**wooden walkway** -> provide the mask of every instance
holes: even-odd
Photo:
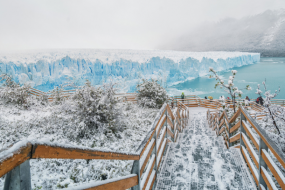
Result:
[[[252,190],[257,188],[238,149],[234,148],[227,149],[221,136],[217,137],[215,132],[209,127],[206,116],[207,112],[207,108],[189,108],[191,117],[188,125],[180,136],[177,142],[170,143],[169,147],[165,156],[164,162],[160,171],[157,184],[155,189],[162,190],[183,189],[192,190],[208,189],[211,190],[235,189]]]

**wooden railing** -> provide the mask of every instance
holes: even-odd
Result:
[[[176,142],[179,134],[187,125],[189,117],[189,112],[186,106],[178,100],[177,102],[177,106],[172,113],[172,111],[168,104],[164,104],[154,120],[152,128],[135,153],[115,152],[73,147],[68,147],[42,143],[34,141],[32,142],[22,141],[15,144],[7,150],[1,150],[1,155],[5,155],[0,158],[0,177],[6,174],[4,189],[13,189],[17,190],[24,189],[31,189],[31,177],[29,160],[32,159],[42,158],[55,159],[97,159],[120,160],[134,160],[132,171],[130,175],[114,179],[106,180],[98,183],[81,185],[73,188],[74,189],[124,189],[131,188],[136,190],[139,189],[152,189],[155,183],[158,170],[161,165],[162,158],[168,142]]]
[[[237,112],[229,119],[225,110],[220,116],[218,112],[211,114],[209,109],[207,115],[209,126],[215,130],[217,135],[223,136],[226,144],[227,148],[231,147],[240,148],[241,153],[249,168],[259,189],[277,189],[277,188],[271,176],[268,172],[268,168],[278,183],[281,189],[285,189],[285,178],[281,171],[282,171],[276,164],[273,159],[270,155],[269,150],[274,156],[280,164],[282,169],[285,170],[285,160],[284,155],[282,152],[268,136],[266,133],[247,112],[241,105]]]
[[[49,93],[51,92],[47,93],[33,88],[30,88],[29,91],[30,94],[34,96],[47,96],[49,102],[55,101],[54,100],[56,97],[55,98],[55,94]],[[124,101],[137,102],[136,97],[136,93],[118,93],[114,96],[118,98],[122,98],[123,100]],[[61,97],[68,98],[74,94],[76,90],[74,89],[70,90],[62,90],[58,92],[61,94]]]

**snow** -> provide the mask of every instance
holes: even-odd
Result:
[[[266,150],[262,149],[263,152],[269,161],[272,165],[275,170],[283,182],[284,185],[285,183],[285,177],[284,176],[278,167],[272,159]]]
[[[160,135],[160,137],[156,146],[157,151],[159,147],[161,143],[161,142],[164,138],[164,136]],[[161,134],[164,134],[166,130],[166,128],[164,125],[163,130],[161,130]]]
[[[249,132],[252,136],[257,144],[259,145],[259,141],[256,136],[253,132],[250,126],[244,121],[242,121],[243,123],[247,128]]]
[[[250,142],[249,141],[249,140],[245,134],[243,132],[242,134],[246,142],[254,156],[256,161],[259,163],[259,158],[253,148]]]
[[[165,137],[164,140],[162,143],[162,145],[159,153],[158,154],[157,160],[155,161],[157,161],[157,165],[158,165],[161,157],[163,153],[164,149],[165,146],[167,141]]]
[[[14,144],[10,149],[0,152],[0,157],[5,158],[10,157],[14,151],[30,142],[33,144],[43,144],[45,145],[78,148],[88,150],[93,150],[138,154],[137,150],[139,146],[148,134],[153,130],[153,128],[157,123],[162,110],[146,108],[142,108],[134,104],[127,102],[118,104],[123,115],[124,121],[124,130],[113,133],[102,134],[100,131],[90,139],[83,138],[79,140],[76,138],[70,138],[69,132],[76,133],[73,129],[77,129],[80,124],[75,114],[67,113],[62,108],[67,105],[51,105],[45,106],[35,105],[26,110],[16,106],[4,104],[0,101],[0,150],[7,148],[11,145]],[[30,159],[31,169],[32,189],[37,189],[41,187],[44,189],[54,189],[78,186],[79,185],[102,180],[102,176],[106,176],[108,180],[130,174],[133,165],[133,161],[111,160],[84,160],[78,159],[74,160],[64,159]],[[5,176],[0,179],[0,189],[3,188]],[[166,108],[164,104],[163,110]]]
[[[153,154],[152,157],[151,157],[146,170],[142,177],[141,183],[140,186],[141,184],[141,189],[143,189],[144,185],[149,174],[153,164],[155,160],[155,154]]]
[[[16,151],[23,147],[27,146],[28,142],[29,144],[28,140],[22,140],[24,141],[20,141],[14,144],[13,145],[13,146],[3,150],[0,153],[0,162],[8,158],[13,156]],[[1,151],[1,147],[0,149]]]
[[[157,172],[153,171],[152,172],[150,176],[149,180],[146,187],[146,190],[149,190],[151,185],[156,173]]]
[[[278,190],[273,181],[271,177],[268,173],[266,169],[262,166],[261,167],[261,168],[266,177],[270,184],[273,190]]]
[[[152,147],[153,143],[155,143],[155,139],[153,138],[152,138],[150,143],[148,145],[141,158],[140,159],[140,170],[142,166],[143,165],[147,156],[149,152],[151,147]]]
[[[48,91],[61,84],[70,80],[76,81],[80,85],[84,83],[86,79],[90,80],[93,85],[99,85],[111,78],[121,83],[120,87],[122,91],[126,91],[133,92],[138,81],[142,76],[145,78],[155,78],[163,81],[162,83],[168,86],[191,79],[208,74],[208,68],[211,67],[218,71],[226,70],[235,67],[257,63],[260,59],[260,53],[230,52],[186,52],[159,50],[99,50],[63,50],[8,53],[0,53],[0,68],[2,72],[12,75],[14,79],[22,84],[27,83],[34,87],[44,91]]]
[[[98,186],[109,183],[114,182],[121,180],[122,180],[136,176],[138,175],[136,174],[131,174],[126,176],[125,176],[112,179],[104,180],[105,181],[90,182],[87,184],[82,185],[69,188],[66,188],[66,190],[75,190],[86,189]]]
[[[243,145],[242,148],[244,152],[248,162],[253,171],[256,178],[259,179],[259,175],[255,166],[252,162],[248,153],[245,147]]]
[[[158,173],[157,178],[158,179],[156,189],[256,189],[255,185],[247,171],[247,167],[239,153],[239,149],[226,149],[225,147],[223,138],[219,137],[217,139],[216,135],[209,126],[206,119],[206,113],[207,109],[198,107],[199,108],[189,108],[190,114],[190,119],[183,133],[179,134],[179,140],[175,143],[169,143],[167,152],[163,164],[160,168],[160,173]]]

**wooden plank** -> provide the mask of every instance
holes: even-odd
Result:
[[[174,116],[171,110],[169,105],[167,103],[166,109],[167,107],[167,112],[168,112],[172,119],[173,121],[175,117]]]
[[[176,126],[181,133],[181,129],[179,125],[179,124],[176,124]]]
[[[174,135],[171,130],[170,131],[167,127],[167,132],[171,137],[172,138],[174,139]]]
[[[231,133],[237,130],[238,128],[239,130],[240,125],[240,121],[234,125],[229,131]]]
[[[257,149],[259,149],[259,145],[258,144],[255,140],[255,139],[249,131],[249,130],[245,124],[243,122],[242,125],[244,128],[246,132],[246,133],[250,138]]]
[[[66,159],[100,159],[121,160],[139,160],[140,156],[140,155],[122,153],[110,152],[97,151],[80,149],[78,148],[67,148],[55,146],[38,145],[34,145],[33,147],[32,154],[32,158],[45,158]]]
[[[93,187],[85,189],[86,190],[112,190],[110,189],[123,190],[128,189],[134,186],[138,185],[138,176],[134,176],[132,177],[120,180],[107,183],[103,184]]]
[[[240,139],[240,133],[236,133],[239,135],[236,135],[230,138],[229,141],[231,143],[236,141]]]
[[[225,121],[225,123],[227,127],[228,131],[229,131],[228,121]]]
[[[218,127],[219,130],[220,128],[223,124],[224,124],[225,120],[223,120]]]
[[[270,183],[265,174],[266,171],[263,170],[263,168],[261,168],[261,175],[264,180],[266,184],[268,189],[271,190],[273,190],[273,188]]]
[[[165,145],[163,149],[163,151],[160,158],[159,162],[157,166],[157,171],[159,169],[160,165],[163,155],[163,153],[165,150],[167,143],[165,143]],[[158,153],[159,153],[159,152],[158,151]]]
[[[158,122],[157,123],[155,128],[147,142],[141,152],[140,155],[141,156],[144,152],[147,147],[147,146],[151,140],[153,136],[154,135],[157,128],[160,122],[163,117],[166,110],[167,109],[165,109],[162,114]],[[163,124],[165,122],[164,120]]]
[[[224,127],[219,131],[219,135],[226,129]]]
[[[153,180],[151,184],[150,189],[151,190],[153,186],[155,181],[156,181],[156,175],[154,175]]]
[[[171,127],[173,130],[174,128],[173,124],[169,118],[168,116],[167,118],[167,122]]]
[[[144,184],[144,187],[141,189],[145,190],[147,185],[152,172],[156,161],[156,157],[153,162],[150,170],[148,175]],[[161,157],[162,157],[162,156],[161,155]]]
[[[255,130],[263,141],[271,151],[283,167],[284,169],[285,167],[285,162],[283,160],[277,153],[273,148],[267,141],[263,136],[257,129],[250,119],[248,118],[247,117],[245,113],[244,114],[243,109],[242,111],[243,113],[251,125]]]
[[[262,149],[261,154],[261,155],[267,166],[270,170],[274,176],[281,188],[281,189],[285,189],[285,185],[284,180],[281,179],[281,177],[285,178],[283,177],[285,176],[279,176],[281,175],[282,175],[282,172],[278,172],[280,173],[280,175],[278,174],[279,173],[274,169],[277,168],[277,166],[273,167],[274,166],[272,165],[276,163],[272,163],[269,161],[269,159],[265,153],[263,152],[267,150]]]
[[[242,139],[244,143],[247,148],[248,151],[256,166],[258,169],[259,165],[258,160],[256,160],[256,158],[253,154],[253,153],[250,148],[249,146],[251,145],[247,144],[247,140],[246,142],[244,135],[242,133]]]
[[[166,117],[164,117],[163,121],[162,121],[160,126],[159,127],[158,132],[157,130],[157,135],[159,135],[162,128],[163,127],[166,120]],[[159,123],[158,122],[158,124],[159,124]]]
[[[220,117],[219,119],[219,123],[220,122],[224,115],[224,112],[223,112]]]
[[[150,149],[148,154],[145,159],[140,171],[140,175],[142,175],[143,172],[148,161],[150,156],[151,156],[151,154],[153,151],[153,149],[155,145],[155,144],[154,142]]]
[[[217,123],[213,129],[214,131],[218,126],[218,125]]]
[[[252,167],[251,168],[251,163],[250,165],[248,158],[247,160],[247,156],[246,156],[244,151],[242,147],[241,150],[241,151],[246,162],[248,166],[249,167],[253,177],[254,177],[254,179],[257,185],[258,183],[259,185],[259,179],[258,181],[257,176],[256,177]]]
[[[229,123],[231,123],[235,121],[238,116],[239,116],[241,112],[241,108],[240,107],[237,111],[232,117],[229,121]]]
[[[10,171],[14,168],[25,162],[27,160],[31,158],[32,145],[31,143],[27,143],[27,145],[23,147],[22,147],[14,152],[13,151],[13,156],[9,157],[6,159],[0,162],[0,177],[1,177]]]
[[[159,153],[161,147],[163,143],[163,139],[165,138],[166,130],[165,131],[162,135],[163,135],[162,138],[163,138],[160,143],[157,151]]]

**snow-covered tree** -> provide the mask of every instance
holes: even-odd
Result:
[[[2,87],[0,89],[0,99],[2,99],[5,103],[9,103],[16,104],[24,108],[28,108],[30,103],[28,97],[29,99],[29,90],[30,86],[28,85],[22,85],[22,86],[14,81],[13,81],[12,77],[4,73],[0,75],[0,83],[2,83]]]
[[[166,102],[168,98],[166,90],[156,81],[158,80],[150,79],[152,80],[142,79],[142,83],[138,84],[137,87],[137,100],[139,105],[144,106],[151,108],[159,108]]]
[[[235,87],[233,82],[236,74],[237,72],[238,71],[234,70],[231,71],[232,75],[230,76],[229,77],[228,83],[226,84],[212,67],[210,67],[209,70],[210,73],[211,71],[214,75],[215,76],[210,75],[209,77],[211,78],[215,78],[217,81],[216,85],[215,83],[215,87],[216,89],[219,85],[220,87],[220,88],[225,90],[228,94],[230,94],[232,101],[234,110],[234,114],[236,112],[235,110],[236,106],[236,102],[235,101],[237,97],[241,98],[243,92],[236,87]],[[248,84],[245,89],[247,90],[251,90],[251,88]]]
[[[277,126],[278,121],[285,122],[285,109],[282,107],[271,103],[271,99],[276,97],[279,94],[280,90],[280,86],[278,90],[277,90],[273,93],[270,92],[270,90],[267,90],[266,83],[266,78],[262,83],[264,87],[265,92],[264,95],[265,95],[264,102],[264,107],[265,107],[264,111],[266,115],[272,119],[273,124],[278,132],[279,135],[280,133],[280,131],[278,125]],[[262,96],[262,91],[260,90],[260,86],[259,83],[256,90],[256,94],[258,94],[261,98]]]

